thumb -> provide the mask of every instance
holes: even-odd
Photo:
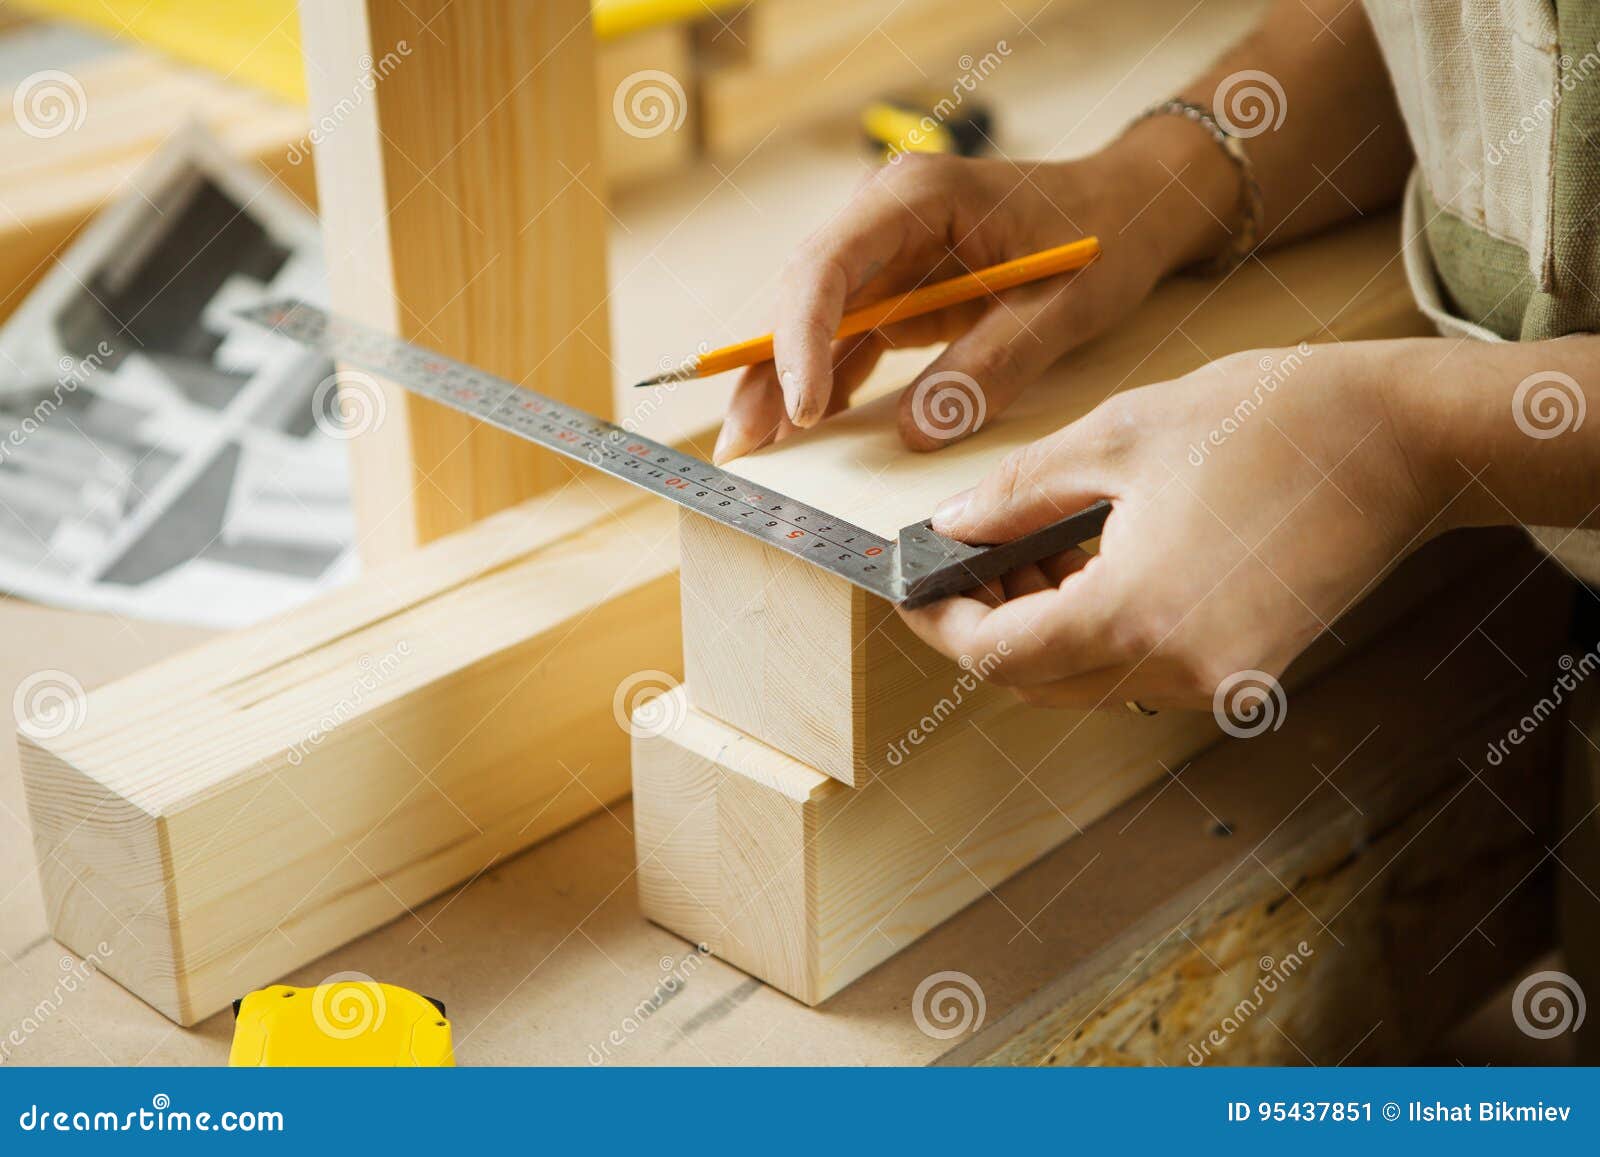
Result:
[[[975,487],[947,499],[932,516],[933,529],[949,537],[972,544],[990,544],[1010,541],[1068,516],[1106,495],[1073,468],[1071,445],[1066,438],[1069,428],[1013,451]]]

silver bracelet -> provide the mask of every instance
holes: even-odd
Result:
[[[1249,256],[1259,242],[1264,222],[1264,205],[1262,192],[1252,163],[1240,139],[1227,131],[1217,120],[1209,108],[1187,100],[1171,99],[1152,106],[1135,119],[1134,124],[1159,115],[1176,115],[1192,121],[1206,131],[1234,164],[1239,173],[1241,221],[1238,227],[1230,230],[1231,242],[1222,253],[1193,267],[1192,272],[1208,275],[1224,274],[1235,268]]]

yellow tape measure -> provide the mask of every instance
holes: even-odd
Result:
[[[228,1064],[237,1067],[290,1066],[450,1067],[454,1065],[451,1028],[442,1003],[400,987],[362,978],[335,979],[311,988],[276,985],[254,991],[234,1003],[236,1023]]]

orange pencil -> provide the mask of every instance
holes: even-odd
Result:
[[[1102,252],[1097,238],[1092,236],[933,284],[853,310],[844,316],[834,338],[849,337],[900,321],[1087,266]],[[680,367],[636,384],[640,387],[701,377],[773,360],[773,336],[768,334],[690,358]]]

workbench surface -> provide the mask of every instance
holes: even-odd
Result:
[[[1440,601],[1414,622],[1296,694],[1283,730],[1212,748],[813,1011],[647,923],[637,913],[631,810],[624,804],[599,813],[283,979],[301,985],[356,971],[446,1001],[460,1064],[670,1064],[1179,1063],[1290,952],[1306,959],[1263,1015],[1238,1029],[1213,1059],[1240,1061],[1413,1060],[1432,1037],[1550,946],[1550,867],[1542,855],[1553,817],[1551,767],[1481,768],[1484,739],[1546,690],[1558,632],[1511,620],[1517,606],[1560,610],[1560,588],[1529,581],[1498,620],[1486,613],[1496,596]],[[684,336],[729,341],[765,327],[778,258],[835,206],[864,161],[857,148],[802,136],[758,147],[745,163],[703,167],[665,189],[620,198],[610,254],[619,384],[643,375]],[[223,1064],[232,1033],[228,1012],[182,1030],[105,977],[91,974],[48,935],[14,743],[0,741],[0,1064]],[[1182,35],[1163,40],[1132,71],[1110,48],[1138,17],[1133,6],[1090,6],[1077,28],[1081,68],[1020,53],[991,81],[1005,146],[1017,156],[1065,156],[1091,148],[1157,95],[1186,60],[1230,41],[1255,8],[1171,2]],[[205,632],[0,601],[0,693],[41,669],[65,671],[89,689],[176,652]],[[940,1037],[914,999],[919,987],[940,972],[966,973],[984,997],[973,1031]],[[684,391],[648,430],[666,438],[700,430],[723,406],[724,382]],[[749,273],[683,282],[712,255]],[[711,196],[719,207],[697,228],[679,226]],[[911,352],[882,370],[889,382],[922,356]],[[1081,94],[1069,115],[1050,76]]]
[[[1265,1020],[1235,1036],[1219,1059],[1334,1061],[1407,1057],[1549,947],[1548,865],[1538,871],[1553,782],[1519,767],[1462,772],[1507,711],[1520,712],[1559,644],[1560,581],[1531,577],[1499,615],[1485,617],[1485,592],[1442,598],[1417,620],[1297,693],[1282,731],[1217,746],[988,895],[817,1009],[808,1009],[646,922],[637,914],[630,808],[602,812],[284,979],[303,986],[355,971],[436,996],[449,1005],[460,1064],[916,1064],[967,1061],[1185,1061],[1185,1043],[1203,1036],[1258,978],[1263,956],[1302,958]],[[0,744],[0,1040],[11,1063],[223,1064],[233,1026],[226,1012],[184,1031],[102,976],[63,990],[76,961],[46,934],[14,746]],[[203,637],[199,631],[42,609],[12,600],[0,602],[0,689],[44,667],[68,671],[90,688]],[[944,1040],[923,1031],[912,1005],[919,983],[944,970],[967,973],[985,996],[979,1031]],[[1503,568],[1507,587],[1532,566],[1524,554]],[[1528,622],[1529,603],[1551,606],[1544,627]]]

